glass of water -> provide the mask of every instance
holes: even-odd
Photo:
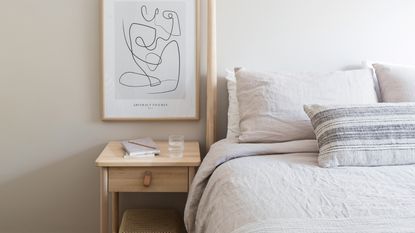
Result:
[[[179,158],[183,157],[184,145],[184,136],[182,135],[170,135],[169,138],[168,147],[168,151],[169,157],[174,158]]]

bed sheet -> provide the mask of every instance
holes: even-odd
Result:
[[[233,143],[221,142],[214,146],[203,162],[191,188],[185,214],[185,221],[189,232],[219,233],[236,232],[415,232],[415,166],[359,167],[347,167],[331,169],[318,167],[315,141],[309,140],[291,143],[242,145]]]

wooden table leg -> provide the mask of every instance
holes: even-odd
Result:
[[[108,168],[106,167],[102,167],[100,171],[100,233],[108,233]]]
[[[188,189],[190,190],[191,185],[196,172],[196,168],[194,167],[188,167]]]
[[[119,229],[119,193],[117,192],[113,192],[112,195],[112,217],[112,232],[114,233],[118,233]]]

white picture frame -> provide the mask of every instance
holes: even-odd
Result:
[[[101,0],[102,48],[102,120],[199,120],[199,65],[200,61],[199,28],[200,0]]]

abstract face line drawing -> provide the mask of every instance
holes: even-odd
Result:
[[[157,21],[155,21],[155,25],[161,27],[165,32],[171,34],[169,35],[179,36],[181,35],[181,31],[179,18],[177,12],[169,10],[165,10],[164,12],[163,10],[163,17],[166,19],[177,19],[178,33],[173,33],[174,25],[172,28],[171,26],[170,32],[162,25],[157,23]],[[147,6],[145,5],[144,4],[141,8],[141,14],[144,20],[148,22],[150,22],[156,20],[157,20],[156,17],[159,13],[159,9],[157,8],[156,8],[152,17],[148,19],[146,16],[148,13]],[[174,24],[174,20],[172,23]]]
[[[199,28],[200,20],[200,0],[101,0],[103,4],[101,13],[102,27],[102,71],[102,119],[107,120],[194,120],[199,119],[200,61],[200,32]]]
[[[137,69],[133,71],[126,71],[119,76],[119,83],[125,87],[134,88],[146,94],[162,94],[176,91],[180,83],[181,67],[181,50],[178,40],[182,35],[182,31],[179,16],[177,12],[172,10],[161,10],[157,8],[151,13],[149,13],[148,6],[144,4],[139,9],[140,14],[145,23],[134,22],[129,25],[127,30],[124,21],[122,23],[123,35],[126,46]]]

